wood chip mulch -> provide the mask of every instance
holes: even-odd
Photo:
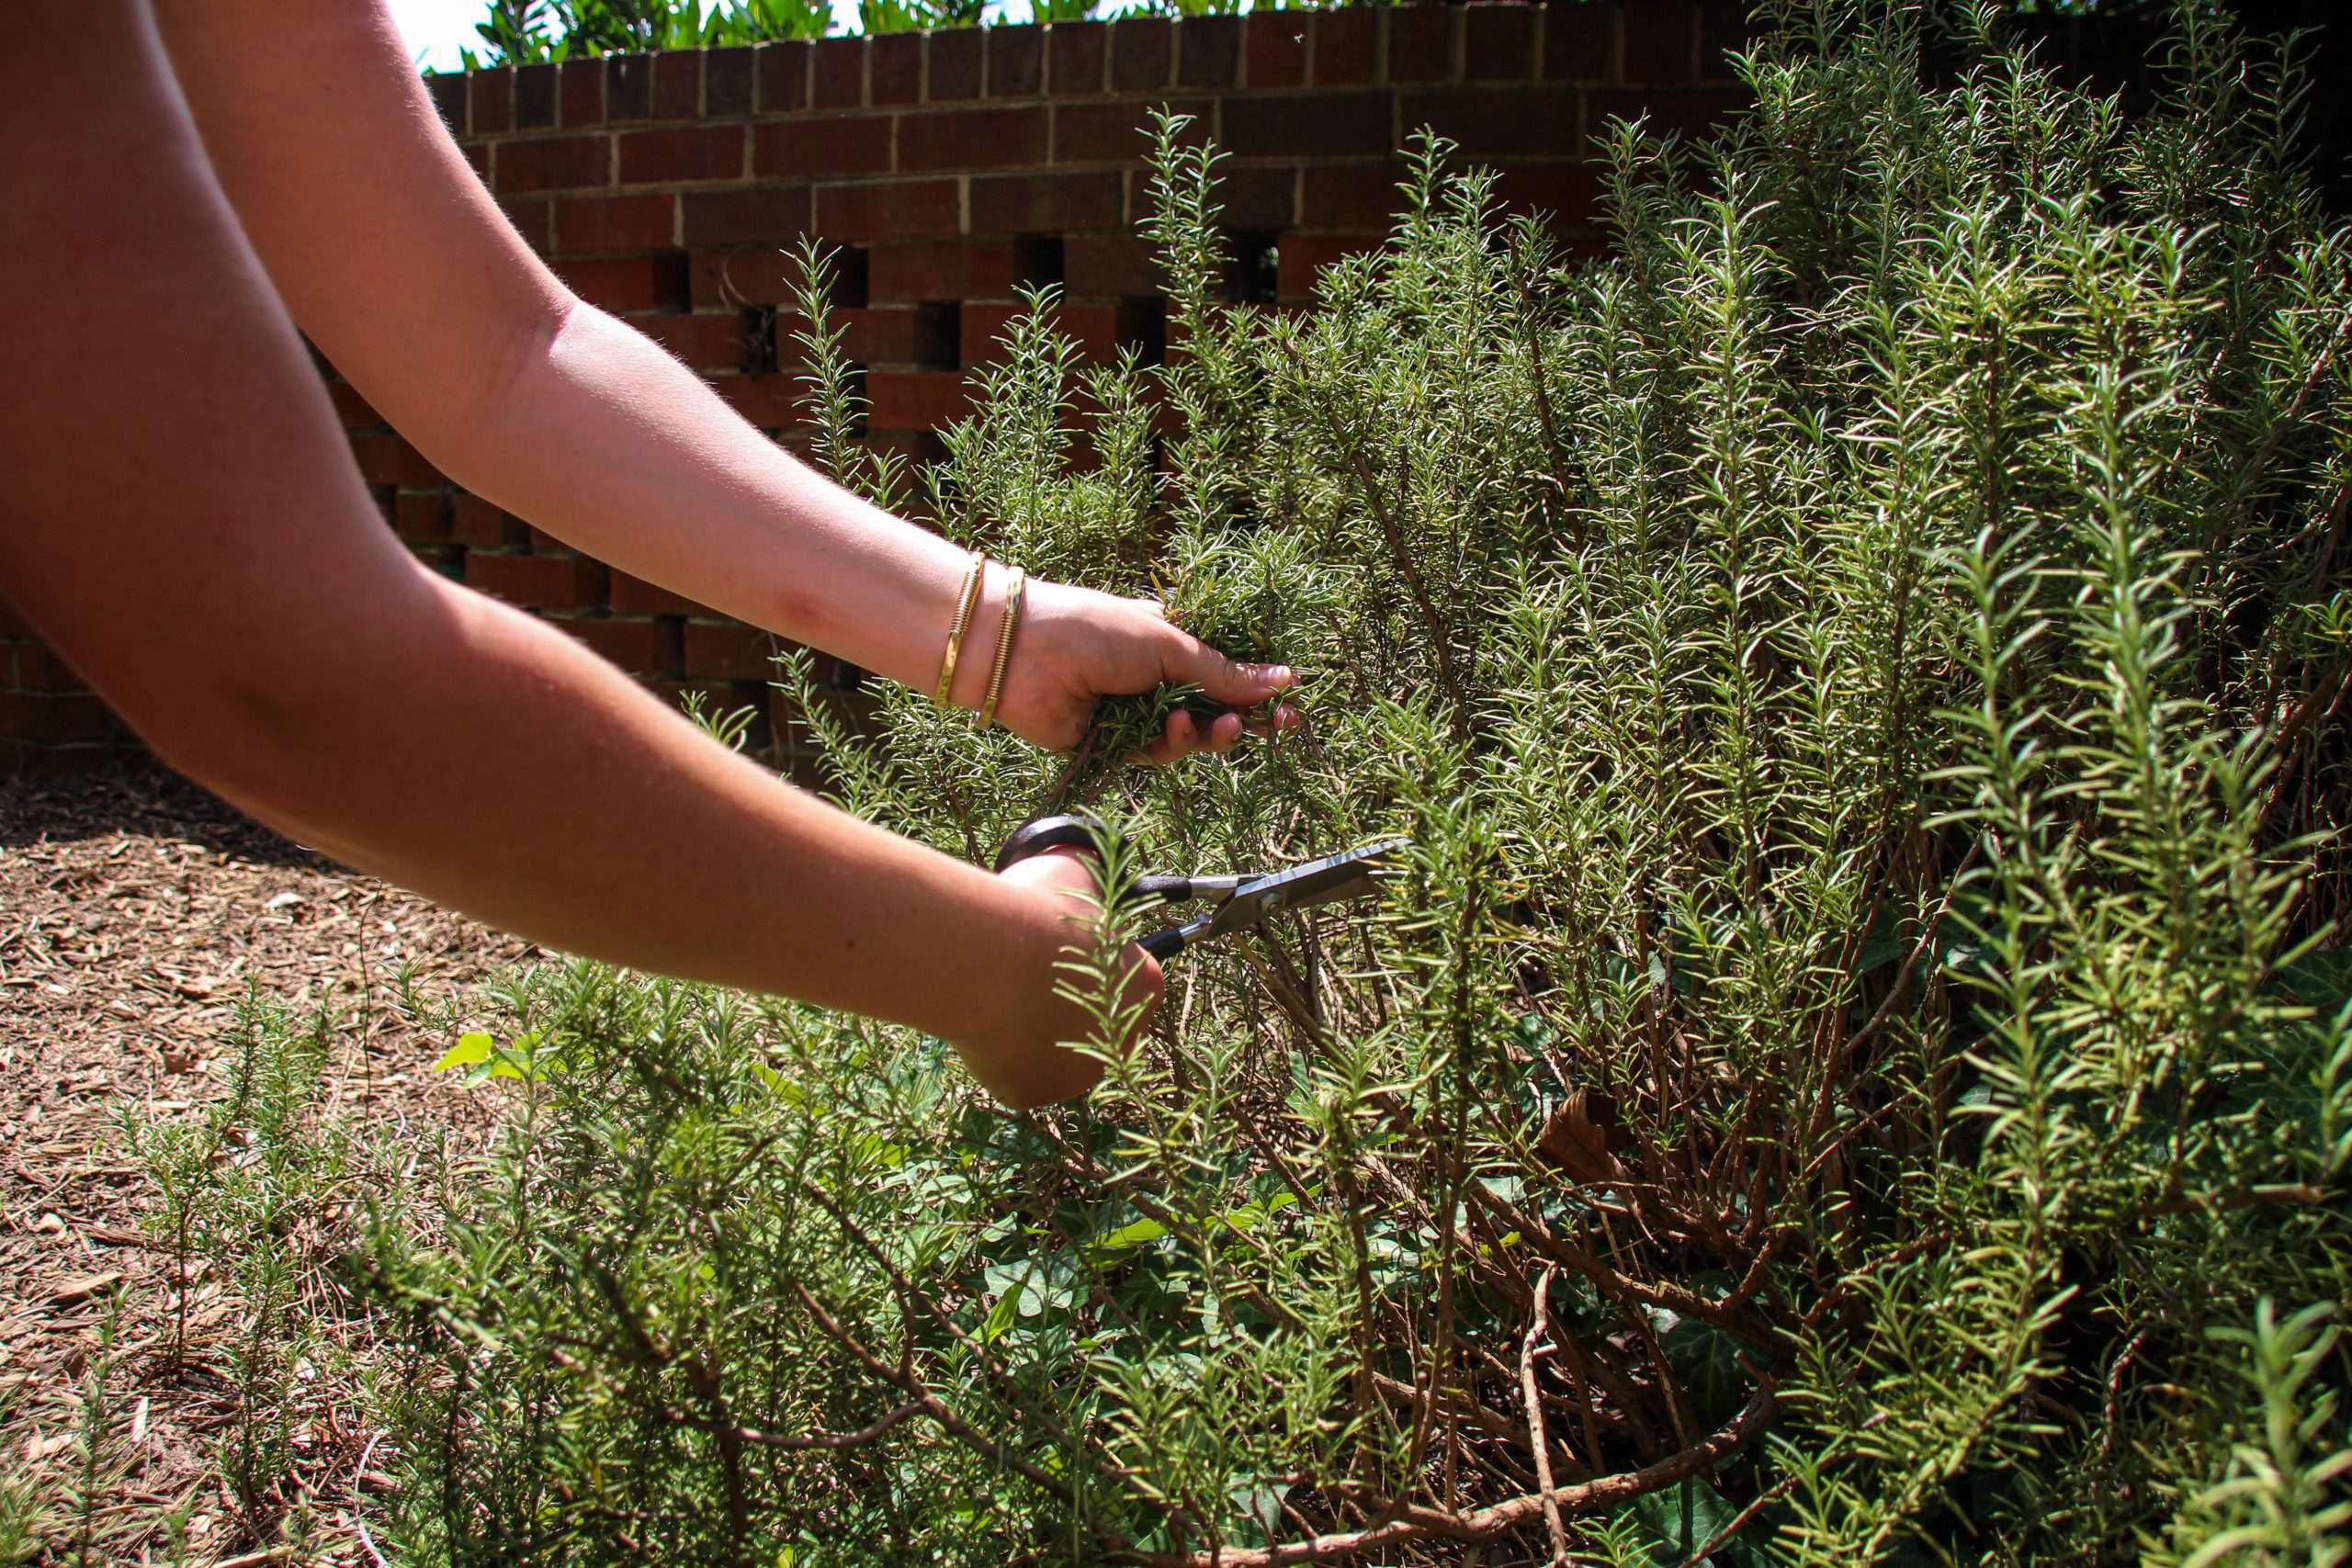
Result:
[[[126,1108],[196,1115],[219,1088],[212,1066],[240,999],[253,988],[302,1008],[326,1004],[343,1016],[328,1095],[340,1108],[419,1130],[484,1114],[427,1070],[448,1041],[422,1038],[390,1003],[396,973],[425,995],[457,997],[537,951],[283,840],[183,780],[157,772],[0,784],[0,1486],[70,1458],[83,1387],[106,1317],[115,1317],[108,1446],[112,1476],[98,1561],[169,1561],[158,1519],[175,1506],[187,1521],[191,1562],[369,1562],[353,1530],[334,1529],[336,1496],[315,1499],[322,1535],[302,1551],[245,1538],[214,1471],[215,1447],[235,1414],[221,1380],[162,1355],[174,1282],[140,1227],[150,1197],[118,1130]],[[195,1325],[233,1310],[198,1283],[189,1289]],[[320,1445],[356,1450],[365,1439],[328,1418]],[[75,1547],[53,1539],[40,1562],[79,1561]]]

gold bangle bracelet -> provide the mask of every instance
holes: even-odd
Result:
[[[957,604],[950,626],[937,687],[936,701],[941,707],[950,706],[950,694],[964,640],[981,596],[988,557],[974,556],[958,592]]]
[[[1024,602],[1025,574],[1021,568],[1012,568],[1001,632],[995,653],[990,681],[979,716],[980,726],[985,728],[993,722],[1009,664],[1012,648]]]

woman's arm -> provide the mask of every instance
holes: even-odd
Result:
[[[1051,888],[1001,880],[838,813],[732,755],[556,631],[422,570],[385,530],[356,471],[320,382],[211,175],[141,0],[37,0],[15,12],[0,68],[0,587],[164,758],[275,826],[357,865],[547,944],[656,970],[801,998],[905,1022],[959,1042],[981,1079],[1014,1103],[1035,1103],[1085,1089],[1094,1066],[1051,1044],[1075,1021],[1052,996],[1068,906]]]
[[[441,469],[468,488],[601,559],[720,610],[926,691],[934,680],[967,558],[958,547],[833,487],[750,426],[700,381],[640,334],[573,298],[512,231],[441,125],[382,6],[343,0],[158,0],[164,39],[222,184],[294,318],[364,397]],[[1097,694],[1147,690],[1163,681],[1197,682],[1217,701],[1253,705],[1288,683],[1288,671],[1237,668],[1141,604],[1048,582],[1033,586],[1001,713],[1006,725],[1042,745],[1075,745]],[[978,707],[1000,622],[1003,573],[994,573],[953,699]],[[1180,714],[1154,754],[1166,761],[1203,744],[1223,750],[1240,737],[1241,720],[1228,715],[1203,736]]]

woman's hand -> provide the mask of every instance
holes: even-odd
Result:
[[[1086,1011],[1057,993],[1065,977],[1058,965],[1069,947],[1086,939],[1098,889],[1096,862],[1083,852],[1066,848],[1047,851],[1018,862],[1000,874],[1002,881],[1035,891],[1050,909],[1055,946],[1040,953],[1036,982],[1018,1013],[977,1035],[956,1042],[968,1067],[994,1097],[1015,1109],[1029,1109],[1087,1093],[1102,1075],[1102,1063],[1061,1043],[1090,1037],[1096,1022]],[[1136,1024],[1139,1034],[1161,998],[1165,982],[1159,963],[1136,944],[1127,945],[1124,957],[1126,1002],[1145,1004]]]
[[[1296,683],[1287,667],[1238,664],[1167,621],[1158,604],[1044,581],[1031,581],[998,710],[1000,722],[1033,743],[1057,750],[1074,748],[1083,739],[1095,704],[1102,697],[1147,693],[1164,683],[1197,684],[1209,701],[1238,708],[1259,706]],[[1170,716],[1165,734],[1144,751],[1150,761],[1167,764],[1196,750],[1227,751],[1241,739],[1246,724],[1238,712],[1221,715],[1204,727],[1182,709]],[[1286,728],[1298,722],[1295,710],[1281,706],[1272,713],[1272,728]]]

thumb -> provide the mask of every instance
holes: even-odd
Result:
[[[1286,666],[1237,662],[1193,637],[1172,626],[1163,657],[1163,679],[1173,683],[1198,685],[1209,699],[1232,707],[1249,707],[1265,702],[1296,683],[1295,673]]]

